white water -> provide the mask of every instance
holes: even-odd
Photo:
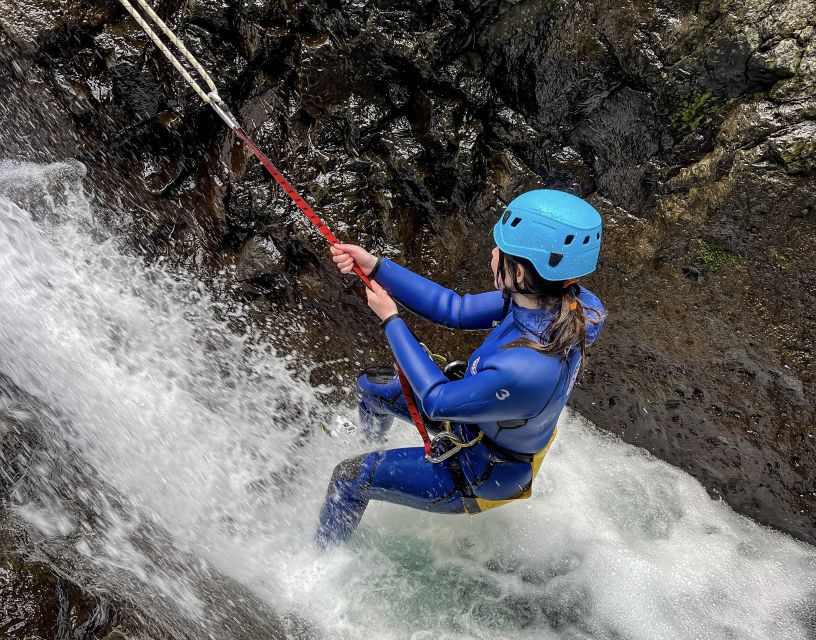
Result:
[[[442,638],[813,639],[816,603],[816,549],[744,519],[714,500],[688,475],[597,431],[576,415],[565,416],[530,499],[477,516],[436,516],[388,505],[372,504],[351,544],[321,557],[311,550],[310,541],[326,482],[336,461],[358,452],[355,443],[327,438],[321,431],[352,410],[324,405],[320,392],[292,378],[285,355],[229,331],[222,319],[242,312],[217,302],[195,278],[144,267],[138,259],[124,255],[94,224],[93,210],[81,189],[81,167],[0,164],[0,192],[25,201],[36,217],[0,199],[0,372],[51,409],[71,446],[129,501],[129,519],[110,516],[104,553],[91,552],[83,537],[84,525],[53,505],[20,504],[19,510],[44,536],[76,535],[76,547],[98,564],[121,567],[177,603],[193,623],[214,614],[201,604],[194,583],[147,559],[129,537],[141,518],[153,520],[172,534],[177,543],[241,582],[280,611],[297,611],[334,638]],[[418,444],[407,425],[393,436],[398,445]]]

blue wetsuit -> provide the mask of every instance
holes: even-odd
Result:
[[[401,318],[395,316],[384,323],[387,339],[415,394],[425,421],[450,421],[453,433],[462,441],[471,441],[483,432],[482,440],[439,465],[426,461],[423,447],[376,451],[344,461],[335,468],[320,517],[316,539],[321,546],[346,539],[354,531],[370,499],[381,500],[439,513],[476,513],[514,499],[528,497],[537,470],[555,434],[556,423],[574,385],[580,366],[580,351],[576,346],[566,356],[546,355],[526,347],[501,348],[517,338],[536,338],[552,319],[553,311],[521,308],[511,303],[507,315],[500,291],[461,296],[386,259],[381,259],[372,275],[396,300],[432,322],[459,329],[485,329],[494,327],[480,347],[470,356],[464,378],[451,382],[432,361]],[[356,384],[364,432],[373,437],[382,436],[396,417],[410,420],[397,377],[379,382],[363,374]],[[582,287],[579,296],[587,318],[586,345],[592,344],[603,326],[604,310],[598,297]]]

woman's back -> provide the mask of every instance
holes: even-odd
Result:
[[[489,440],[508,450],[526,453],[533,453],[543,448],[550,439],[558,418],[570,395],[580,368],[580,350],[577,345],[565,356],[541,353],[530,348],[521,346],[506,348],[508,344],[523,338],[535,340],[546,328],[554,314],[554,310],[532,309],[511,305],[507,316],[488,336],[479,348],[471,354],[463,381],[472,384],[478,382],[477,374],[491,368],[501,375],[484,382],[497,387],[490,393],[474,393],[473,398],[480,398],[484,405],[481,417],[475,416],[470,410],[468,423],[477,425]],[[600,300],[587,289],[581,288],[579,299],[585,310],[587,346],[595,341],[603,326],[604,309]],[[430,409],[440,418],[454,420],[461,409],[450,407],[448,416],[440,414],[446,410],[438,406]]]

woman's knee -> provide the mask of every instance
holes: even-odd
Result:
[[[371,367],[362,371],[356,382],[356,387],[358,394],[362,393],[380,395],[385,388],[391,386],[396,378],[396,371],[392,365]]]
[[[330,491],[348,495],[355,494],[361,494],[370,482],[379,453],[372,452],[341,461],[335,466],[329,483]]]
[[[344,460],[337,464],[333,471],[330,482],[333,486],[341,482],[354,482],[359,476],[362,471],[365,455],[362,455]]]

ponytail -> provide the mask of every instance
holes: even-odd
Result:
[[[521,338],[512,341],[502,348],[527,347],[544,354],[566,357],[573,347],[579,347],[583,361],[586,345],[586,321],[597,323],[601,321],[600,312],[593,309],[585,309],[579,298],[580,288],[576,280],[557,282],[545,280],[539,275],[530,261],[524,258],[509,255],[499,250],[498,281],[505,282],[506,273],[511,274],[512,288],[503,292],[507,301],[511,292],[516,292],[536,298],[543,309],[554,309],[554,314],[550,322],[536,333],[537,340]],[[523,281],[519,282],[516,275],[518,265],[524,266],[525,275]],[[594,313],[598,318],[589,317],[587,312]]]

